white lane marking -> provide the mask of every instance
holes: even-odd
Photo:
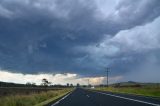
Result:
[[[89,95],[85,95],[88,97],[89,99]]]
[[[61,101],[63,100],[70,95],[73,91],[71,92],[58,101],[51,105],[51,106],[55,106],[56,105]]]
[[[160,104],[156,104],[152,103],[139,100],[128,98],[124,97],[111,94],[101,93],[103,92],[96,92],[98,93],[110,96],[119,98],[128,100],[132,101],[136,101],[137,102],[151,105],[156,106],[160,106]],[[95,91],[94,90],[94,92],[95,92]]]

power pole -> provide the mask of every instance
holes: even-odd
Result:
[[[107,67],[106,70],[107,68],[107,88],[108,86],[108,73],[110,68]]]
[[[90,83],[89,82],[89,78],[88,81],[88,87]]]

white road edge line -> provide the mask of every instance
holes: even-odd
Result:
[[[124,97],[111,94],[104,93],[100,92],[97,92],[98,93],[110,96],[119,98],[128,100],[137,102],[151,105],[156,106],[160,106],[160,104],[156,104],[152,103],[139,100],[128,98]],[[97,91],[93,91],[95,92]]]
[[[74,90],[68,94],[61,99],[56,102],[50,106],[55,106],[56,105],[61,101],[65,99],[67,97],[72,93],[73,93]]]

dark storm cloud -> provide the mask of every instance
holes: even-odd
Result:
[[[91,43],[97,42],[99,38],[98,38],[96,30],[92,32],[89,30],[93,29],[91,24],[97,24],[90,21],[94,20],[92,15],[94,10],[84,5],[78,1],[72,1],[68,3],[67,1],[63,3],[63,2],[56,1],[55,4],[59,9],[52,14],[52,11],[48,10],[48,6],[43,9],[41,1],[37,1],[37,3],[41,3],[39,8],[37,8],[30,2],[26,4],[22,2],[18,1],[4,2],[1,1],[2,7],[11,13],[11,16],[6,18],[2,16],[0,21],[1,25],[1,34],[0,38],[1,42],[1,68],[9,70],[21,71],[30,72],[48,71],[61,70],[71,70],[72,66],[72,60],[76,57],[84,54],[73,54],[74,51],[70,51],[70,48],[77,45],[87,45]],[[63,10],[65,13],[65,10],[69,12],[67,16],[63,16]],[[79,17],[82,20],[77,21]],[[52,3],[52,1],[48,1],[48,3]],[[61,13],[57,13],[62,11],[62,17]],[[81,11],[85,9],[85,12]]]
[[[2,69],[9,70],[15,72],[31,73],[44,72],[63,72],[61,73],[71,72],[86,75],[92,74],[93,75],[100,75],[104,72],[100,72],[101,68],[110,63],[114,64],[122,64],[121,60],[113,61],[116,57],[112,58],[109,56],[103,59],[98,57],[96,54],[94,59],[88,52],[80,51],[82,52],[75,51],[75,48],[97,45],[101,43],[106,36],[107,35],[114,36],[121,30],[132,28],[136,26],[145,24],[150,22],[160,15],[159,6],[160,2],[157,0],[149,1],[145,0],[139,1],[138,0],[134,2],[130,0],[120,2],[115,9],[115,13],[111,14],[104,20],[102,20],[96,17],[97,12],[98,8],[95,2],[91,0],[87,1],[83,0],[64,0],[63,2],[58,0],[34,0],[36,1],[28,0],[1,0],[0,3],[0,66]],[[133,63],[137,60],[132,60],[131,63]],[[129,70],[127,68],[122,70]],[[119,74],[121,72],[115,71]]]

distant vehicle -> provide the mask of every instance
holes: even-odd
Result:
[[[91,89],[94,89],[96,87],[92,86]]]

